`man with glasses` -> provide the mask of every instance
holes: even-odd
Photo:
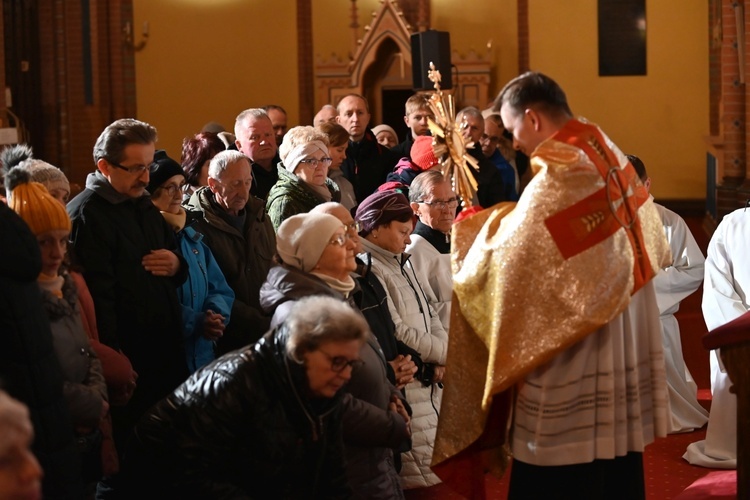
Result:
[[[259,339],[269,328],[270,318],[261,311],[259,300],[260,287],[265,280],[275,251],[276,241],[273,227],[264,207],[264,201],[250,194],[253,181],[250,159],[239,151],[226,150],[219,153],[210,161],[208,172],[208,184],[195,192],[185,206],[191,218],[195,218],[194,229],[204,235],[204,241],[211,250],[229,285],[236,294],[231,313],[231,319],[222,336],[217,342],[217,354],[222,354],[249,344]]]
[[[187,265],[178,252],[174,233],[151,201],[146,189],[155,152],[156,129],[149,124],[132,119],[120,119],[107,126],[96,141],[93,154],[97,171],[88,175],[85,190],[68,203],[67,209],[72,221],[71,242],[75,263],[83,269],[83,274],[94,300],[98,333],[101,342],[124,353],[130,360],[138,375],[137,386],[131,399],[124,407],[111,406],[116,446],[121,451],[135,422],[148,407],[169,393],[189,375],[182,345],[182,321],[177,289],[187,277]]]
[[[405,250],[411,255],[410,260],[419,280],[423,284],[428,301],[438,314],[446,331],[448,331],[452,293],[452,275],[450,259],[450,233],[457,212],[458,200],[450,179],[445,179],[441,171],[429,170],[418,174],[410,186],[409,193],[410,205],[418,219],[411,237],[411,242]]]

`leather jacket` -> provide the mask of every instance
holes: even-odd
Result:
[[[281,327],[268,333],[255,344],[226,354],[198,371],[168,397],[157,404],[137,425],[135,437],[126,453],[121,472],[124,498],[133,498],[138,494],[176,498],[344,498],[351,495],[345,477],[341,428],[341,393],[331,399],[310,399],[304,368],[285,355],[286,326]]]

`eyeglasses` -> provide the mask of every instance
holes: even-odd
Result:
[[[314,168],[316,168],[321,165],[326,166],[330,166],[332,162],[332,158],[328,157],[325,157],[321,159],[310,158],[312,159],[306,159],[300,160],[299,164],[306,164]]]
[[[352,232],[359,233],[362,229],[362,225],[360,221],[354,221],[345,225],[347,232],[354,231]]]
[[[430,202],[424,200],[419,202],[427,205],[431,207],[435,207],[442,210],[446,208],[456,208],[458,204],[458,198],[451,198],[451,199],[443,201],[438,200],[434,200]]]
[[[332,244],[337,245],[343,247],[347,244],[346,243],[350,238],[349,234],[348,233],[345,233],[341,234],[336,234],[329,242],[329,244]]]
[[[350,360],[343,356],[332,356],[321,349],[317,349],[322,353],[330,360],[331,364],[331,368],[333,372],[339,373],[343,371],[347,366],[352,368],[353,370],[358,368],[364,365],[364,361],[360,359],[356,359]]]
[[[184,189],[185,183],[183,183],[179,185],[175,184],[170,184],[166,186],[160,186],[158,189],[165,191],[170,197],[174,197],[176,193],[180,192]]]
[[[489,136],[486,134],[482,134],[480,140],[481,141],[488,141],[492,144],[498,144],[501,138],[496,136]]]
[[[132,175],[134,174],[138,175],[142,174],[146,170],[150,169],[151,165],[142,165],[131,167],[127,167],[111,161],[107,160],[110,165],[114,167],[125,171]]]

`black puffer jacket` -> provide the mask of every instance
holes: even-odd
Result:
[[[41,270],[41,258],[38,243],[24,221],[4,203],[0,202],[0,301],[0,330],[3,339],[0,351],[0,385],[12,396],[28,406],[35,433],[33,450],[44,471],[43,489],[44,499],[82,499],[83,486],[80,480],[80,458],[74,447],[74,435],[63,393],[63,381],[60,365],[55,354],[49,323],[43,307],[40,290],[36,280]]]
[[[226,354],[195,373],[171,395],[160,402],[148,412],[137,426],[134,440],[130,444],[121,467],[122,490],[117,492],[120,498],[205,498],[346,498],[351,494],[345,480],[340,414],[340,398],[312,400],[307,397],[307,382],[303,367],[285,356],[286,331],[284,326],[268,333],[254,345]]]

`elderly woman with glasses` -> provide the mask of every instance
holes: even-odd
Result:
[[[388,304],[395,327],[396,337],[410,347],[420,353],[426,372],[418,375],[418,379],[407,385],[405,389],[407,400],[412,409],[412,431],[413,449],[402,456],[403,466],[401,473],[402,484],[405,489],[428,487],[440,483],[440,479],[431,471],[430,466],[442,394],[442,384],[448,345],[448,335],[437,314],[430,305],[424,288],[406,250],[412,232],[414,212],[405,196],[398,191],[378,191],[364,199],[357,209],[356,218],[361,224],[360,235],[364,252],[360,255],[365,258],[368,252],[372,260],[372,271],[383,284],[388,296]]]
[[[424,171],[416,176],[410,187],[409,193],[410,205],[418,220],[410,237],[411,241],[405,249],[411,256],[410,260],[426,293],[429,304],[437,313],[446,331],[448,332],[452,292],[451,247],[451,228],[454,222],[458,205],[458,200],[450,179],[443,176],[442,172],[436,170]]]
[[[333,201],[340,202],[341,196],[339,188],[328,176],[328,169],[332,162],[329,152],[329,142],[327,136],[321,131],[309,126],[297,126],[288,131],[279,150],[280,162],[278,166],[278,180],[269,192],[266,201],[266,208],[275,230],[277,230],[283,221],[292,215],[309,212],[312,208],[322,203]]]
[[[399,390],[388,381],[388,366],[376,337],[368,331],[367,340],[358,354],[365,364],[353,371],[346,391],[354,398],[345,401],[343,417],[344,442],[346,446],[347,476],[357,498],[384,499],[403,498],[393,457],[394,449],[397,453],[410,449],[409,417]],[[324,213],[308,213],[291,216],[281,224],[277,233],[277,248],[279,265],[271,268],[266,281],[261,289],[261,305],[266,312],[273,315],[272,326],[282,322],[296,302],[304,297],[319,295],[333,297],[360,313],[354,295],[357,287],[352,275],[356,268],[355,255],[356,243],[349,235],[348,228],[335,216]]]
[[[202,241],[203,236],[190,226],[186,212],[181,206],[183,190],[186,180],[186,175],[180,164],[171,158],[162,150],[155,153],[147,189],[151,195],[151,201],[161,212],[165,219],[175,232],[182,253],[188,264],[188,279],[177,289],[182,312],[184,347],[190,374],[215,358],[214,344],[222,336],[225,328],[229,321],[235,297],[211,251]]]
[[[341,418],[342,390],[362,362],[359,354],[368,334],[368,327],[361,315],[339,300],[331,297],[318,296],[300,299],[290,310],[283,322],[267,333],[257,342],[226,354],[195,373],[171,394],[152,407],[138,423],[122,464],[121,479],[114,488],[118,498],[330,498],[351,498],[352,493],[345,478]]]

